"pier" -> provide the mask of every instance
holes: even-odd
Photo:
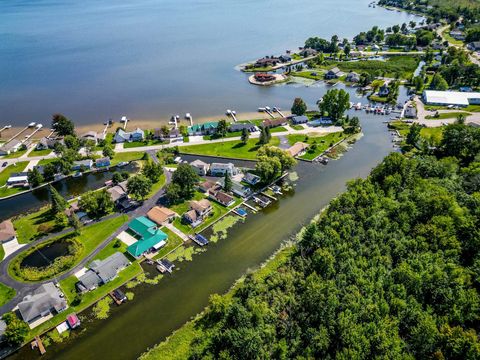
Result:
[[[46,350],[40,337],[38,336],[36,336],[34,341],[31,342],[31,348],[33,349],[38,348],[39,351],[41,355],[45,354],[46,352]]]
[[[42,124],[37,124],[36,127],[36,129],[30,134],[24,138],[21,142],[23,144],[29,140],[31,138],[38,132],[42,130],[43,126]]]
[[[0,136],[3,131],[11,128],[11,125],[8,125],[4,126],[4,127],[0,129]]]
[[[125,130],[127,126],[127,124],[129,120],[126,116],[122,116],[121,120],[119,121],[121,122],[125,125],[123,125],[123,130]]]
[[[14,135],[12,137],[6,141],[7,143],[11,141],[22,134],[24,132],[30,127],[28,126],[27,126]]]

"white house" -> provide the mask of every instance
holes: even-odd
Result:
[[[209,168],[209,164],[206,163],[198,159],[193,161],[190,164],[195,171],[196,171],[199,176],[205,176],[207,173]]]
[[[236,175],[237,174],[237,170],[234,165],[233,163],[212,163],[210,167],[210,172],[212,176],[225,176],[225,172],[226,174],[228,172],[230,176]]]
[[[423,96],[424,102],[428,105],[437,105],[446,106],[450,105],[459,106],[465,107],[469,105],[480,105],[480,92],[470,92],[450,91],[446,91],[426,90],[423,92]]]

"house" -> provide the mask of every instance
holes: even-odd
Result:
[[[198,201],[190,201],[190,210],[186,212],[183,216],[184,220],[188,222],[193,227],[195,227],[202,223],[204,219],[213,209],[211,203],[207,199],[203,199]]]
[[[306,149],[310,146],[306,143],[300,142],[298,142],[286,150],[289,154],[293,157],[299,156],[305,153]]]
[[[410,118],[412,119],[417,118],[417,110],[414,106],[410,105],[408,106],[407,106],[404,113],[404,117],[406,118]]]
[[[196,159],[190,163],[190,165],[195,171],[199,176],[205,176],[207,173],[210,165],[198,159]]]
[[[5,144],[3,144],[0,148],[0,155],[7,155],[13,153],[17,151],[21,148],[22,144],[19,140],[15,139],[14,139],[9,142]]]
[[[209,181],[208,180],[199,184],[198,187],[199,190],[204,193],[208,193],[209,191],[217,188],[221,188],[222,187],[215,182]]]
[[[467,45],[467,48],[472,51],[480,51],[480,41],[474,41],[476,42],[472,42]]]
[[[432,49],[435,50],[441,50],[445,48],[446,47],[442,44],[444,43],[435,42],[431,44]]]
[[[286,55],[282,55],[278,58],[281,63],[286,63],[292,61],[292,57],[290,55],[284,54]]]
[[[93,166],[93,160],[89,159],[85,160],[74,161],[71,169],[75,171],[85,169],[90,170]]]
[[[349,82],[356,83],[360,81],[360,75],[358,73],[354,72],[349,72],[346,77],[346,81]]]
[[[108,167],[111,165],[110,158],[106,157],[98,159],[95,161],[95,165],[97,168]]]
[[[210,167],[210,174],[213,176],[225,176],[225,172],[226,174],[228,172],[230,176],[236,175],[237,174],[237,170],[234,165],[233,163],[212,163]]]
[[[262,122],[262,126],[266,128],[272,128],[287,125],[288,123],[288,122],[287,118],[279,118],[277,119],[269,119],[265,120]]]
[[[455,29],[449,32],[450,36],[454,38],[456,40],[463,41],[465,40],[465,36],[464,32],[458,29]]]
[[[259,59],[255,62],[254,67],[259,68],[263,68],[276,66],[280,61],[279,58],[273,57],[266,57]]]
[[[380,48],[377,44],[373,44],[371,47],[372,51],[379,51],[380,49]]]
[[[304,115],[300,116],[296,116],[296,115],[291,117],[292,124],[296,125],[300,124],[304,124],[308,122],[309,121],[308,117]]]
[[[130,132],[126,132],[122,129],[118,129],[115,135],[113,140],[115,143],[132,142],[137,141],[141,141],[144,139],[145,135],[144,136],[144,131],[137,127],[134,131]]]
[[[213,200],[217,202],[226,207],[230,206],[231,205],[235,203],[233,196],[229,195],[226,193],[220,190],[216,191],[210,191],[209,193],[209,197]]]
[[[78,201],[76,201],[72,203],[68,206],[68,208],[64,210],[64,214],[68,217],[69,217],[76,213],[80,211],[80,210],[79,206]]]
[[[339,78],[345,74],[337,67],[335,67],[331,69],[327,71],[327,72],[325,75],[325,79],[335,79]]]
[[[254,174],[248,172],[246,173],[245,173],[242,180],[250,185],[254,186],[260,182],[261,178],[258,176]]]
[[[149,219],[160,226],[161,226],[165,224],[173,222],[173,221],[178,215],[177,213],[165,207],[155,206],[149,211],[146,214],[148,218]]]
[[[144,216],[141,216],[132,220],[128,225],[128,230],[132,232],[140,239],[128,247],[127,250],[133,257],[138,258],[152,249],[156,250],[165,245],[168,237],[164,232],[160,230],[156,224]]]
[[[424,102],[428,105],[433,105],[446,106],[450,105],[459,106],[465,107],[469,105],[480,105],[480,92],[471,92],[449,91],[445,91],[425,90],[423,93],[423,98]]]
[[[130,265],[130,261],[126,258],[124,254],[119,252],[116,252],[103,260],[95,260],[91,262],[90,267],[83,275],[79,277],[79,280],[76,286],[79,291],[83,292],[92,290],[115,279],[120,271]]]
[[[43,150],[52,149],[56,146],[55,145],[57,142],[63,144],[63,139],[59,138],[54,138],[44,137],[40,139],[36,146],[36,150]]]
[[[379,88],[378,95],[378,96],[383,97],[385,97],[389,95],[390,91],[387,84],[385,83]]]
[[[263,195],[259,194],[258,195],[254,195],[253,200],[259,205],[263,208],[269,205],[272,201],[271,199]]]
[[[234,132],[243,131],[243,129],[245,129],[250,132],[252,132],[256,131],[256,127],[254,124],[250,123],[233,123],[232,125],[231,123],[229,130],[230,132]]]
[[[299,55],[305,58],[305,57],[309,57],[317,55],[318,51],[314,49],[310,48],[305,48],[299,52]]]
[[[113,202],[117,203],[122,200],[128,196],[127,181],[123,181],[125,182],[118,183],[117,185],[107,189],[107,191],[110,195]]]
[[[231,192],[238,196],[245,198],[251,195],[252,191],[249,187],[235,181],[232,181],[232,187]]]
[[[96,144],[99,142],[97,141],[104,139],[104,137],[103,133],[101,134],[99,134],[95,131],[89,131],[83,134],[82,134],[80,138],[87,141],[88,140],[92,141]]]
[[[26,296],[23,299],[18,305],[19,313],[24,321],[29,324],[30,328],[33,328],[53,317],[54,315],[63,311],[68,307],[67,302],[63,294],[54,284],[52,281],[47,283],[43,284],[33,291],[33,293]]]
[[[21,172],[19,173],[12,173],[8,179],[7,180],[7,186],[10,186],[15,187],[13,186],[25,187],[29,185],[28,178],[28,173],[26,172]]]
[[[155,130],[154,128],[154,133],[153,138],[158,140],[169,139],[175,139],[183,137],[179,129],[178,128],[170,129],[169,129],[167,133],[164,133],[162,129],[156,128]]]
[[[4,243],[9,241],[16,240],[16,233],[13,224],[10,220],[6,220],[0,223],[0,244]]]
[[[80,326],[81,323],[77,315],[75,314],[71,314],[67,316],[67,323],[71,329],[74,329]]]
[[[205,122],[207,123],[200,124],[196,124],[188,128],[188,133],[190,136],[195,135],[211,135],[216,133],[218,125],[218,122]]]
[[[254,78],[256,81],[260,82],[264,82],[275,81],[276,79],[275,75],[267,73],[255,73]]]

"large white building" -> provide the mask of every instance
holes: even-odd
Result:
[[[426,90],[423,92],[423,96],[424,102],[428,105],[441,105],[445,106],[452,105],[457,106],[480,105],[480,92],[470,92],[448,91],[442,91]]]

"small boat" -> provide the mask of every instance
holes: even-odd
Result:
[[[126,295],[119,289],[117,289],[112,292],[112,294],[113,296],[118,303],[122,303],[126,301],[127,299]]]
[[[34,122],[32,122],[28,124],[29,129],[30,128],[35,126],[37,124]]]
[[[267,111],[271,111],[271,108],[268,106],[266,106],[265,109]]]
[[[83,174],[83,173],[79,171],[77,172],[72,176],[75,178],[81,177]]]
[[[185,115],[185,119],[190,120],[191,120],[192,117],[190,113],[186,113]]]
[[[123,167],[129,164],[129,163],[124,161],[119,163],[118,162],[117,167]]]
[[[229,109],[226,110],[226,115],[231,115],[232,113],[233,112]]]
[[[276,194],[282,195],[281,188],[279,186],[275,185],[271,187],[272,191]]]
[[[38,128],[36,129],[40,129],[44,126],[42,124],[38,124],[34,127]]]
[[[267,110],[263,107],[261,107],[257,109],[259,110],[257,111],[261,112],[265,112]]]
[[[128,121],[128,118],[126,116],[122,116],[120,122],[124,123]]]
[[[68,326],[72,329],[74,329],[80,326],[81,324],[81,323],[78,317],[75,313],[74,313],[67,316],[67,322]]]

